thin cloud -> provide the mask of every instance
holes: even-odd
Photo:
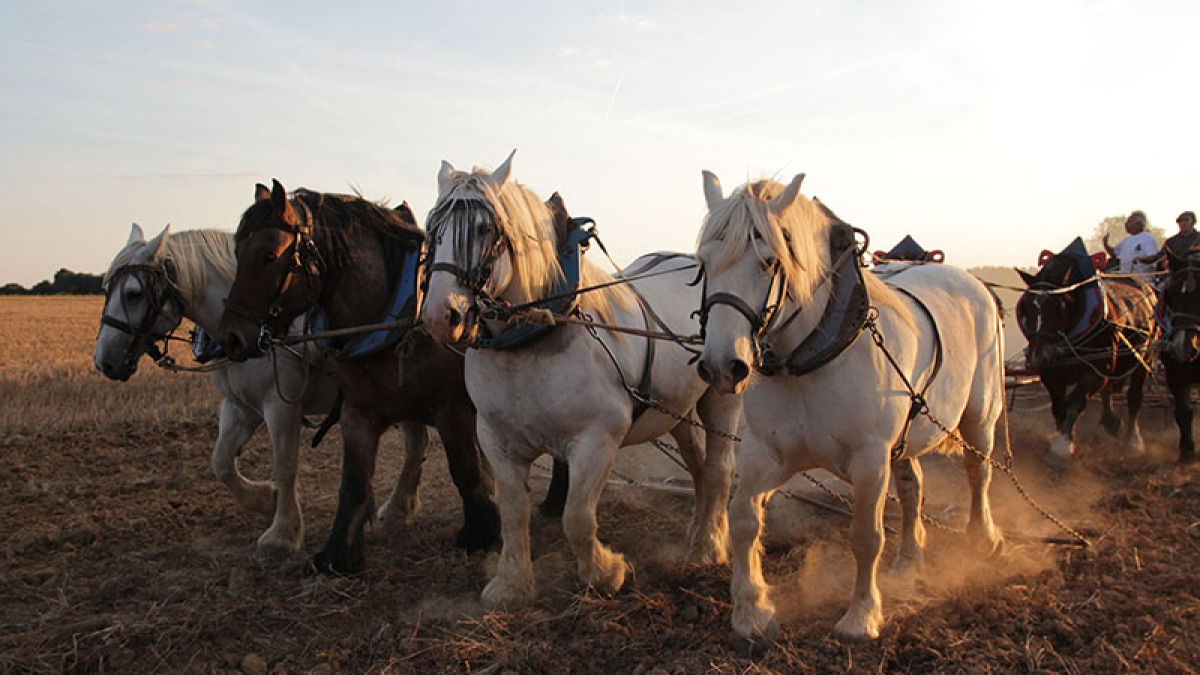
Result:
[[[139,26],[144,32],[155,33],[165,33],[178,32],[182,30],[182,26],[178,23],[172,22],[144,22]]]

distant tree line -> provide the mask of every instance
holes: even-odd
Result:
[[[0,288],[0,295],[90,295],[103,294],[102,285],[102,275],[74,272],[64,268],[55,273],[52,281],[44,280],[27,289],[16,283],[8,283]]]

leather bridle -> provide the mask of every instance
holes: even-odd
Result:
[[[224,306],[227,311],[243,318],[259,327],[259,348],[265,352],[276,333],[283,334],[292,320],[319,305],[323,277],[327,270],[327,266],[313,237],[313,230],[315,226],[315,211],[319,209],[320,201],[313,210],[299,198],[292,201],[297,223],[291,225],[276,218],[241,236],[245,238],[265,229],[276,229],[293,235],[291,260],[287,271],[282,275],[275,294],[265,310],[252,309],[231,297],[224,298]],[[284,295],[291,285],[292,280],[297,274],[302,275],[305,290],[304,303],[288,308],[284,301]]]
[[[455,240],[452,262],[438,262],[425,265],[421,287],[423,292],[428,290],[431,276],[435,273],[442,272],[451,274],[472,296],[471,311],[478,311],[480,302],[493,305],[501,303],[484,289],[490,281],[496,264],[503,254],[512,252],[511,242],[505,237],[496,224],[494,214],[484,201],[472,199],[446,202],[431,214],[428,236],[429,248],[427,254],[428,260],[432,260],[437,247],[442,245],[448,229],[457,227],[462,231]],[[486,230],[473,234],[469,229],[482,220],[487,220]],[[476,219],[479,214],[487,215],[485,219]]]
[[[178,307],[181,318],[185,308],[185,302],[181,291],[172,280],[168,271],[169,261],[165,261],[162,265],[150,264],[130,264],[119,267],[110,273],[106,291],[105,311],[101,317],[101,323],[133,337],[133,344],[142,346],[150,357],[157,362],[166,356],[167,345],[178,322],[164,333],[153,328],[171,302]],[[107,309],[113,295],[123,287],[122,280],[127,277],[135,277],[142,288],[147,308],[141,319],[136,325],[109,315]],[[135,363],[139,357],[132,348],[126,352],[126,366]],[[130,318],[126,309],[126,319]]]
[[[701,308],[692,314],[697,317],[700,325],[700,334],[701,340],[705,339],[708,317],[713,307],[720,305],[731,307],[744,317],[751,326],[751,338],[755,353],[755,368],[761,366],[765,355],[771,351],[769,346],[765,344],[768,335],[789,325],[800,313],[803,308],[797,307],[788,318],[776,327],[782,307],[791,295],[789,286],[780,263],[776,258],[767,271],[770,276],[770,283],[757,311],[739,296],[726,292],[708,293],[706,272],[702,265],[697,278],[693,283],[702,282]]]

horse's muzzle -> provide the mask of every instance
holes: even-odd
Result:
[[[426,313],[424,321],[432,337],[441,344],[458,347],[464,347],[473,344],[478,336],[479,324],[478,313],[473,307],[464,307],[448,302],[441,312],[434,311]]]

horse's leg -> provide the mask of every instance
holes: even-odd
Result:
[[[277,402],[267,406],[264,412],[273,448],[274,518],[271,527],[260,536],[254,558],[259,560],[280,559],[299,551],[303,543],[304,525],[297,490],[297,480],[299,468],[299,441],[301,422],[301,411],[295,406]]]
[[[382,523],[407,523],[417,511],[419,504],[418,491],[428,438],[428,433],[425,424],[410,420],[401,423],[405,459],[402,470],[388,499],[378,510],[377,517]]]
[[[451,476],[462,500],[464,522],[456,538],[456,546],[470,552],[492,548],[500,543],[500,514],[492,497],[494,479],[489,465],[484,461],[476,440],[474,411],[465,405],[447,405],[438,417],[437,427],[446,455]]]
[[[890,477],[889,444],[881,439],[873,439],[856,450],[850,461],[848,476],[853,485],[854,504],[851,528],[851,547],[854,553],[856,565],[856,578],[849,606],[845,614],[835,625],[834,636],[842,642],[861,642],[878,638],[882,619],[881,598],[877,582],[877,567],[884,543],[883,516],[886,493]]]
[[[583,432],[573,441],[570,450],[570,487],[562,520],[563,532],[576,558],[579,577],[583,583],[605,593],[615,593],[623,586],[627,569],[624,556],[611,550],[597,539],[596,509],[615,460],[619,441],[605,432]]]
[[[689,543],[688,560],[702,563],[706,562],[700,548],[698,538],[703,529],[703,502],[706,491],[706,482],[704,472],[704,452],[699,429],[687,423],[681,422],[669,431],[678,446],[680,455],[693,483],[694,502],[692,518],[688,528],[687,539]]]
[[[242,448],[262,423],[262,418],[227,398],[222,401],[219,418],[219,434],[211,456],[211,466],[216,478],[230,490],[238,506],[249,511],[265,515],[272,515],[274,511],[274,493],[270,484],[247,481],[237,467],[237,457]]]
[[[967,534],[975,549],[983,555],[990,555],[1003,549],[1003,539],[994,522],[990,506],[989,490],[992,477],[992,465],[990,461],[994,449],[995,419],[988,423],[965,416],[958,429],[964,441],[978,452],[963,449],[963,463],[969,486],[971,502],[967,527]]]
[[[1111,380],[1103,384],[1098,392],[1102,405],[1102,414],[1100,422],[1102,427],[1108,433],[1112,436],[1117,436],[1121,429],[1122,424],[1120,419],[1116,414],[1112,402],[1114,391],[1119,385],[1114,384]]]
[[[1052,414],[1055,422],[1056,435],[1050,445],[1048,457],[1064,456],[1068,458],[1074,453],[1073,442],[1069,434],[1064,434],[1063,429],[1067,412],[1067,387],[1065,381],[1058,377],[1043,377],[1042,381],[1050,397]]]
[[[732,435],[736,433],[742,407],[741,398],[721,395],[710,389],[697,403],[697,412],[705,427],[705,449],[703,471],[703,491],[697,490],[698,529],[691,539],[689,558],[695,561],[725,565],[729,558],[729,535],[728,512],[731,486],[735,469],[734,444]]]
[[[312,564],[317,572],[326,573],[331,572],[345,574],[359,571],[364,567],[363,532],[365,523],[373,514],[373,494],[371,486],[374,471],[379,438],[388,426],[384,420],[347,400],[343,405],[341,421],[343,438],[343,465],[337,512],[326,545],[314,558]]]
[[[1180,433],[1179,450],[1179,463],[1192,463],[1197,460],[1192,428],[1193,414],[1190,400],[1192,367],[1187,364],[1166,361],[1165,367],[1168,386],[1170,390],[1173,403],[1174,417]]]
[[[1070,460],[1074,453],[1073,435],[1076,422],[1085,409],[1090,395],[1096,391],[1102,383],[1098,378],[1086,375],[1083,380],[1076,385],[1067,398],[1064,408],[1064,413],[1058,436],[1052,444],[1047,459],[1052,465],[1065,466]]]
[[[779,631],[774,605],[769,596],[769,588],[762,573],[762,547],[760,541],[763,528],[765,504],[771,496],[793,473],[784,470],[776,453],[764,447],[752,432],[747,431],[740,445],[738,459],[739,480],[729,508],[731,547],[730,554],[732,570],[731,582],[732,622],[735,644],[753,649],[766,647],[777,638]]]
[[[569,471],[568,464],[556,458],[553,462],[551,480],[546,495],[538,510],[541,516],[548,518],[560,518],[564,511],[569,485]]]
[[[901,577],[917,577],[922,573],[924,565],[924,551],[926,540],[926,528],[921,519],[923,504],[923,472],[919,461],[914,458],[898,460],[892,464],[898,497],[901,504],[903,517],[900,545],[892,566],[892,574]]]
[[[481,418],[477,428],[480,445],[492,467],[497,485],[502,534],[502,546],[495,574],[482,591],[481,600],[491,607],[519,605],[533,599],[535,591],[529,532],[531,509],[529,490],[529,475],[532,462],[524,457],[501,446],[499,440]]]
[[[1140,430],[1138,417],[1144,398],[1144,386],[1148,372],[1139,364],[1129,377],[1126,391],[1129,419],[1125,429],[1124,440],[1128,452],[1135,455],[1142,455],[1145,450],[1144,442]]]

